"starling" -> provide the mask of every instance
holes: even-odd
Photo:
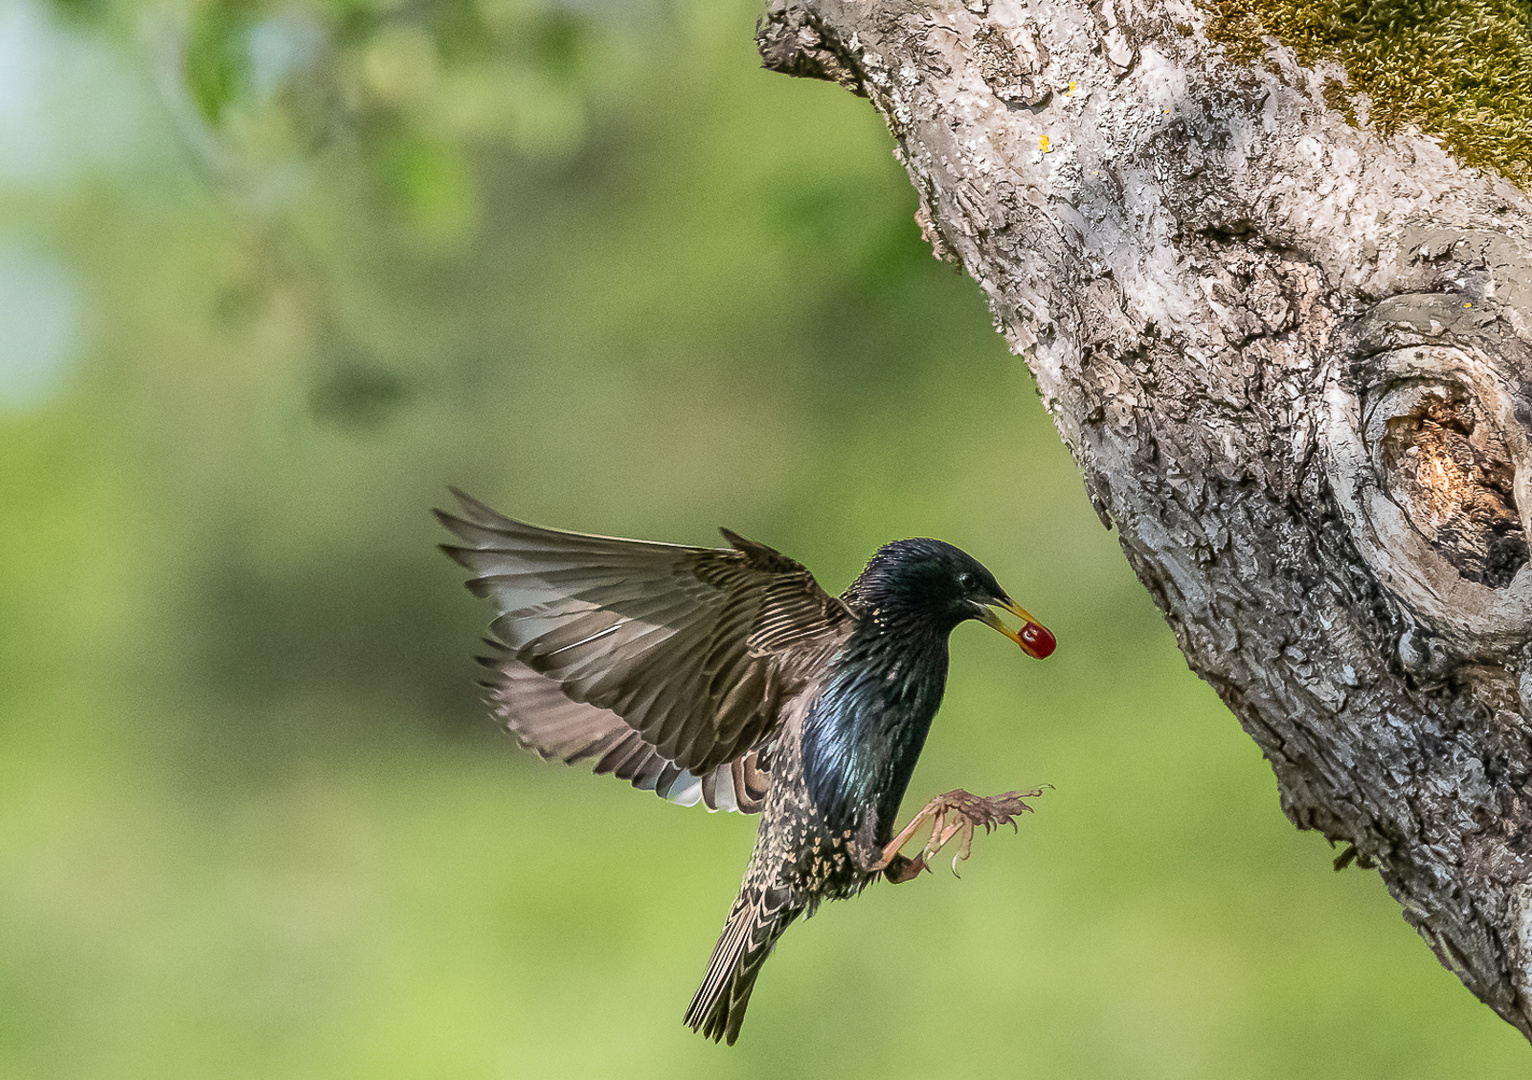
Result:
[[[960,837],[957,857],[966,858],[975,828],[1011,823],[1035,791],[980,798],[960,790],[936,797],[896,836],[894,820],[945,687],[950,631],[967,619],[983,620],[1039,660],[1054,651],[1054,637],[1008,597],[987,568],[953,545],[924,537],[885,544],[841,597],[830,597],[801,563],[723,529],[729,548],[711,549],[553,531],[517,522],[457,491],[460,517],[437,510],[441,522],[462,541],[443,550],[473,573],[467,588],[495,604],[489,697],[497,715],[522,745],[566,764],[594,758],[596,773],[609,773],[679,804],[763,814],[741,888],[684,1021],[707,1037],[735,1043],[758,971],[778,938],[800,914],[812,914],[820,901],[854,896],[880,875],[895,883],[913,879],[944,844]],[[913,859],[899,851],[929,819],[931,838]],[[1008,628],[995,607],[1021,619],[1020,631]]]

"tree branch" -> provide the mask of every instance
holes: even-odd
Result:
[[[1170,623],[1191,666],[1218,691],[1273,764],[1285,813],[1299,828],[1316,829],[1379,871],[1412,925],[1473,993],[1532,1038],[1532,864],[1528,864],[1532,760],[1532,571],[1526,568],[1532,474],[1532,203],[1506,180],[1461,165],[1412,127],[1384,138],[1367,126],[1367,100],[1334,93],[1334,72],[1301,68],[1290,50],[1257,41],[1232,58],[1207,37],[1208,14],[1184,2],[777,0],[758,34],[768,68],[832,79],[870,97],[887,121],[921,199],[921,222],[939,255],[955,257],[982,286],[1014,349],[1025,356],[1095,505]]]

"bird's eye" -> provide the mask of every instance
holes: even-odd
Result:
[[[961,588],[965,591],[970,591],[974,589],[977,583],[977,579],[972,573],[964,572],[958,577],[958,582]]]

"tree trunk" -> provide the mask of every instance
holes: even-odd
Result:
[[[929,0],[774,0],[758,31],[768,68],[834,80],[872,100],[889,124],[921,199],[920,223],[939,256],[958,260],[982,286],[1012,347],[1025,356],[1098,511],[1171,624],[1192,668],[1215,688],[1272,763],[1288,818],[1348,846],[1338,861],[1375,865],[1412,926],[1475,995],[1532,1038],[1532,867],[1528,864],[1532,761],[1532,581],[1527,544],[1532,495],[1532,202],[1506,179],[1462,165],[1413,126],[1382,135],[1324,65],[1305,67],[1279,45],[1226,47],[1208,39],[1217,17],[1178,0]]]

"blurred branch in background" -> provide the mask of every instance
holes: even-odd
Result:
[[[1372,880],[1328,874],[1332,851],[1291,833],[1272,804],[1269,771],[1183,661],[1092,509],[1019,361],[1007,353],[974,286],[932,258],[913,221],[916,202],[877,115],[842,91],[762,73],[751,39],[755,3],[0,3],[0,882],[0,1074],[19,1077],[672,1075],[988,1075],[1017,1063],[1056,1076],[1400,1075],[1446,1069],[1519,1076],[1522,1050],[1419,950]],[[672,1005],[694,985],[753,823],[695,813],[514,754],[478,705],[471,654],[482,623],[427,514],[452,482],[533,521],[598,532],[713,544],[720,523],[799,556],[836,592],[875,546],[896,536],[939,535],[975,553],[1060,635],[1059,654],[1029,672],[976,636],[956,647],[958,671],[915,780],[925,790],[1055,784],[1012,856],[906,896],[876,894],[812,921],[773,961],[773,994],[727,1059],[682,1029]],[[960,1042],[912,1037],[887,1054],[867,1047],[878,1032],[956,1028]],[[1325,926],[1292,915],[1324,905]]]
[[[613,29],[568,9],[538,3],[350,4],[321,9],[236,1],[147,12],[137,30],[159,94],[195,166],[246,231],[252,258],[251,279],[231,286],[226,306],[231,316],[283,293],[307,322],[316,358],[310,401],[316,415],[344,423],[375,423],[408,397],[407,383],[374,361],[339,316],[324,263],[287,221],[295,205],[336,174],[346,174],[375,213],[399,221],[424,248],[460,249],[478,226],[483,200],[469,157],[503,150],[547,162],[576,153],[587,138],[592,101],[615,76],[620,58]]]

